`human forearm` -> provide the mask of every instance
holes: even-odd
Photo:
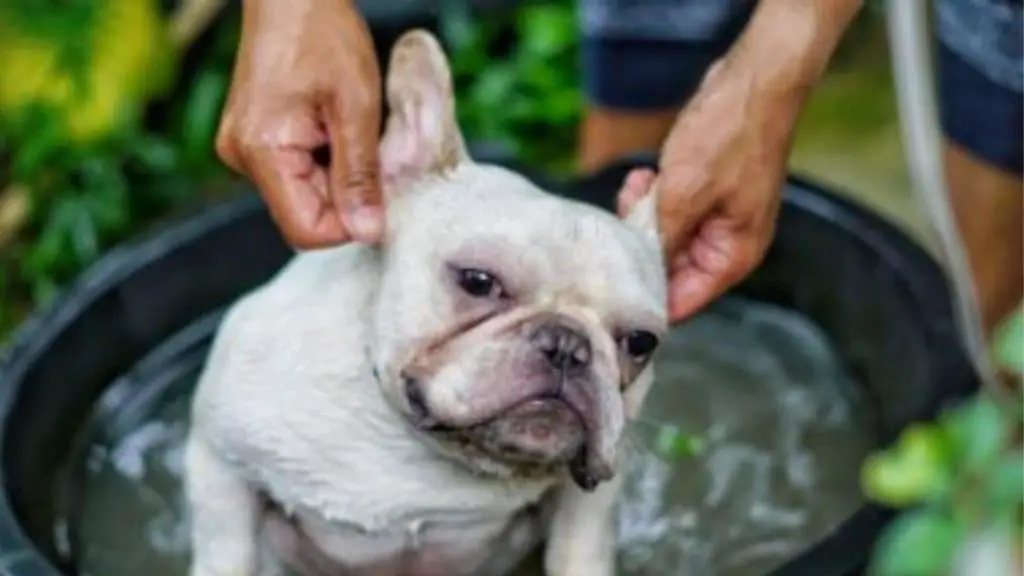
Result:
[[[243,27],[247,20],[254,25],[258,21],[263,25],[278,27],[282,27],[294,22],[301,22],[322,14],[325,10],[329,11],[336,10],[340,8],[353,10],[357,10],[354,0],[242,0]]]
[[[863,0],[760,0],[749,25],[727,57],[730,65],[745,70],[758,92],[768,97],[779,97],[802,101],[824,72],[842,36],[863,4]]]

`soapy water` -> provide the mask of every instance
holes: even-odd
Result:
[[[743,576],[765,574],[808,548],[852,514],[863,501],[858,485],[860,462],[873,444],[871,418],[821,332],[797,314],[769,305],[730,298],[670,333],[658,358],[657,379],[640,420],[630,432],[626,478],[617,513],[619,575],[628,576],[662,575]],[[185,576],[189,547],[187,508],[181,488],[183,441],[187,432],[188,391],[198,374],[193,371],[165,393],[169,398],[126,434],[100,436],[90,445],[75,513],[56,526],[58,541],[73,542],[75,561],[82,576]],[[697,456],[665,454],[655,448],[659,434],[669,424],[702,436],[704,450]]]

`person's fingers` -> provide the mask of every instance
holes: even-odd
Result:
[[[335,207],[352,237],[360,242],[373,243],[378,242],[383,233],[383,213],[380,177],[380,166],[378,146],[379,134],[380,102],[375,98],[361,93],[361,89],[351,91],[341,95],[335,104],[333,114],[328,114],[331,145],[330,192]]]
[[[674,323],[684,320],[700,310],[745,277],[760,261],[761,249],[751,240],[725,240],[718,242],[699,236],[670,262],[670,275],[668,297],[669,319]]]
[[[239,173],[242,171],[242,164],[234,140],[233,127],[234,121],[226,113],[222,118],[215,137],[215,151],[217,155],[224,164],[232,170]]]
[[[673,274],[669,281],[668,302],[669,321],[674,324],[685,320],[703,308],[727,289],[730,284],[721,277],[699,269],[689,268]]]
[[[330,193],[334,206],[352,238],[363,243],[377,243],[384,233],[384,215],[380,173],[379,143],[381,123],[380,78],[371,44],[367,58],[354,57],[352,76],[344,79],[343,89],[338,92],[325,109],[331,148]],[[366,43],[371,43],[367,35]],[[354,39],[360,43],[364,39]]]
[[[627,217],[635,204],[641,200],[650,189],[656,177],[656,173],[652,170],[647,168],[640,168],[629,171],[617,196],[617,212],[620,217]]]
[[[663,169],[659,175],[658,190],[656,197],[659,230],[662,238],[664,252],[670,258],[681,250],[692,238],[703,223],[708,218],[715,207],[717,195],[711,193],[702,179],[703,173],[699,170],[685,170],[677,168],[667,172]]]
[[[308,151],[300,149],[277,149],[267,146],[261,146],[248,151],[244,167],[262,194],[272,216],[288,243],[298,249],[315,249],[344,243],[350,239],[336,211],[332,209],[327,193],[327,177],[324,171],[313,166],[313,160]]]

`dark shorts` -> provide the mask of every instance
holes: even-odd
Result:
[[[754,6],[751,0],[580,0],[584,89],[590,102],[609,108],[634,111],[652,111],[681,106],[692,95],[709,65],[726,51],[743,28]],[[1020,0],[936,0],[935,5],[938,40],[937,75],[942,127],[947,137],[986,162],[1018,175],[1024,172],[1024,27],[1024,11]]]

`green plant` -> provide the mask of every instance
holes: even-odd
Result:
[[[77,0],[70,2],[16,0],[0,6],[0,141],[0,303],[0,340],[27,308],[45,304],[59,289],[98,257],[102,251],[195,196],[202,183],[224,175],[211,146],[226,90],[237,36],[237,13],[227,13],[212,32],[213,41],[193,47],[185,45],[220,7],[208,0],[183,0],[189,18],[179,23],[154,0]],[[186,58],[201,62],[196,73],[178,74]]]
[[[555,171],[566,170],[571,164],[583,102],[579,84],[578,46],[579,36],[572,0],[559,0],[551,2],[527,4],[504,16],[485,20],[472,20],[463,2],[448,1],[442,13],[442,33],[449,50],[458,99],[459,121],[469,140],[494,142],[506,147],[521,161]]]
[[[0,155],[0,339],[29,309],[43,304],[109,247],[210,189],[227,174],[213,154],[213,138],[228,86],[239,29],[239,6],[219,0],[13,0],[0,6]],[[451,54],[459,102],[460,120],[469,139],[501,143],[523,161],[556,170],[569,167],[581,108],[576,54],[578,38],[572,0],[532,4],[490,18],[471,18],[458,0],[446,1],[442,26]],[[221,13],[212,30],[199,37],[211,15]]]
[[[979,537],[992,540],[1001,545],[1005,557],[994,560],[1004,565],[1019,561],[1020,543],[1024,537],[1024,447],[1021,434],[1024,423],[1024,402],[1020,402],[1020,377],[1024,372],[1024,310],[1019,310],[1010,316],[998,332],[994,347],[998,364],[1013,376],[1017,403],[1004,407],[982,393],[943,414],[935,422],[915,425],[905,430],[896,444],[868,458],[863,468],[863,486],[868,497],[897,509],[906,509],[879,539],[871,570],[875,576],[942,576],[950,574],[957,560]]]

